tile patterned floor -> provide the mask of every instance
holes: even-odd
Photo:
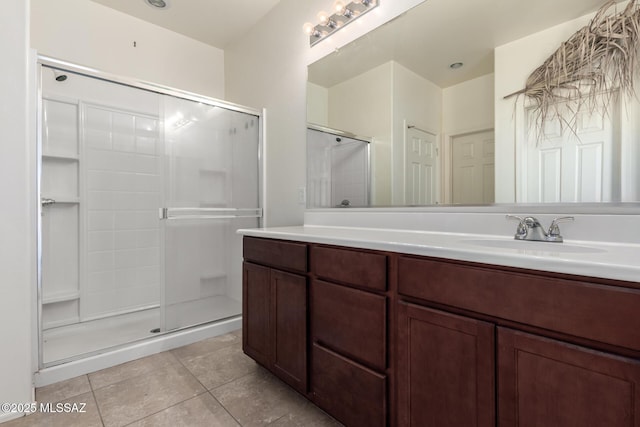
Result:
[[[191,427],[263,426],[286,427],[335,427],[341,425],[298,394],[242,353],[240,330],[232,333],[210,339],[37,389],[36,398],[38,402],[65,403],[86,403],[85,413],[37,413],[5,423],[1,427],[24,427],[28,426],[101,427],[129,426],[140,427],[186,426]]]

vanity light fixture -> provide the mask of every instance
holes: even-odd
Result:
[[[334,4],[333,14],[329,16],[326,12],[321,12],[317,15],[319,23],[315,26],[311,23],[304,23],[303,30],[309,37],[310,46],[312,46],[346,25],[378,6],[380,0],[353,0],[349,2],[340,0],[337,0]]]

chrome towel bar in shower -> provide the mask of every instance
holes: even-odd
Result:
[[[202,219],[221,219],[244,218],[262,218],[262,209],[260,208],[251,209],[231,208],[165,208],[159,208],[159,218],[162,220],[169,220]]]

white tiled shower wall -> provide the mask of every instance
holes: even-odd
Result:
[[[157,117],[95,106],[86,106],[84,119],[85,139],[86,202],[87,226],[87,286],[83,295],[82,312],[83,319],[160,304],[160,247],[158,210],[161,205],[160,143]]]
[[[64,201],[43,209],[43,302],[54,300],[43,307],[43,320],[45,328],[112,315],[141,308],[158,306],[160,301],[160,234],[158,211],[162,201],[161,143],[159,121],[159,96],[149,92],[71,74],[65,82],[56,82],[51,69],[43,68],[42,79],[45,112],[43,134],[43,163],[42,196]]]

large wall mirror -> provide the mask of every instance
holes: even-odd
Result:
[[[341,203],[324,194],[332,188],[341,188],[340,200],[349,204],[348,193],[368,194],[365,206],[396,206],[510,203],[570,203],[640,202],[640,151],[637,125],[639,116],[638,100],[626,100],[607,114],[592,113],[581,115],[575,132],[564,128],[560,119],[545,126],[542,139],[532,138],[531,107],[524,97],[505,100],[504,96],[522,88],[526,79],[560,44],[588,22],[605,0],[472,0],[427,0],[391,21],[308,66],[307,116],[310,127],[326,129],[327,141],[321,161],[317,141],[309,154],[317,157],[308,177],[308,208],[333,207]],[[345,172],[345,155],[333,155],[333,150],[345,149],[335,142],[341,134],[361,136],[369,145],[369,167],[361,167]],[[325,191],[321,196],[311,193]]]

